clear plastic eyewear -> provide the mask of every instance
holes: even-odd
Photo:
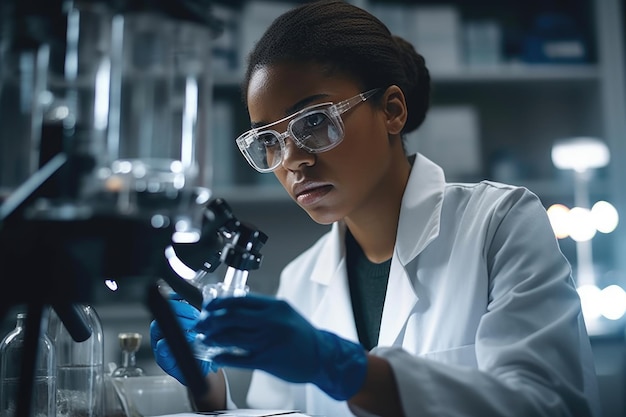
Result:
[[[249,130],[238,137],[236,142],[241,152],[251,166],[261,173],[266,173],[275,170],[282,162],[285,146],[285,139],[289,136],[298,147],[312,153],[318,153],[330,150],[338,145],[344,138],[344,127],[341,115],[357,105],[365,101],[381,89],[377,88],[359,94],[353,97],[335,104],[328,102],[308,107],[277,121],[267,125]],[[285,132],[279,133],[271,128],[291,119]]]

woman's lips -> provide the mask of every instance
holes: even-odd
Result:
[[[327,195],[331,191],[332,187],[331,185],[321,185],[319,186],[309,187],[296,193],[296,198],[298,203],[303,206],[307,206],[315,204]]]

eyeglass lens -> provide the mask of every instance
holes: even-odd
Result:
[[[341,128],[337,125],[326,111],[322,110],[317,110],[305,114],[291,121],[288,130],[292,138],[299,146],[311,152],[322,151],[333,145],[341,139],[342,135]],[[273,168],[279,164],[282,158],[282,153],[281,140],[276,132],[272,131],[267,131],[263,132],[258,132],[253,139],[247,150],[253,161],[260,167],[264,169]]]

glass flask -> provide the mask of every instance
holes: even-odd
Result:
[[[122,350],[122,364],[114,370],[111,376],[115,378],[137,377],[145,375],[143,369],[136,365],[136,352],[139,350],[143,336],[139,333],[129,332],[118,333],[118,338],[121,350]]]
[[[24,344],[26,313],[18,313],[16,327],[0,342],[0,417],[15,417],[21,370],[21,361]],[[56,392],[55,378],[55,354],[53,345],[45,333],[41,332],[37,353],[35,373],[31,403],[31,417],[54,417],[56,408],[55,399]]]
[[[203,304],[215,298],[222,297],[243,297],[248,294],[249,288],[246,284],[247,278],[249,271],[237,269],[229,266],[226,272],[223,282],[207,285],[202,289],[203,299]],[[198,333],[192,347],[193,347],[194,356],[198,359],[209,362],[217,355],[224,353],[239,355],[245,355],[247,351],[237,347],[208,346],[203,343],[206,335]]]
[[[104,387],[104,354],[103,333],[101,321],[95,309],[91,305],[81,304],[78,310],[92,331],[89,338],[81,342],[75,341],[56,314],[51,317],[49,330],[57,355],[57,417],[101,417],[103,413]]]

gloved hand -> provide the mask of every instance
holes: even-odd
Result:
[[[175,378],[185,386],[186,384],[184,377],[168,345],[156,320],[152,320],[150,327],[151,345],[156,362],[165,372]],[[196,325],[201,312],[193,306],[179,299],[175,295],[168,301],[176,315],[189,343],[192,343],[196,337],[197,333],[191,329]],[[205,377],[209,372],[217,370],[217,366],[211,362],[197,360],[202,373]]]
[[[213,359],[219,365],[263,370],[284,380],[297,383],[309,382],[316,385],[329,395],[338,400],[346,400],[352,397],[361,387],[365,379],[367,368],[367,357],[365,351],[361,345],[341,338],[333,333],[316,329],[285,301],[258,295],[249,295],[245,297],[228,297],[211,300],[205,306],[195,329],[206,336],[204,343],[210,346],[235,346],[248,351],[247,355],[220,354]]]

